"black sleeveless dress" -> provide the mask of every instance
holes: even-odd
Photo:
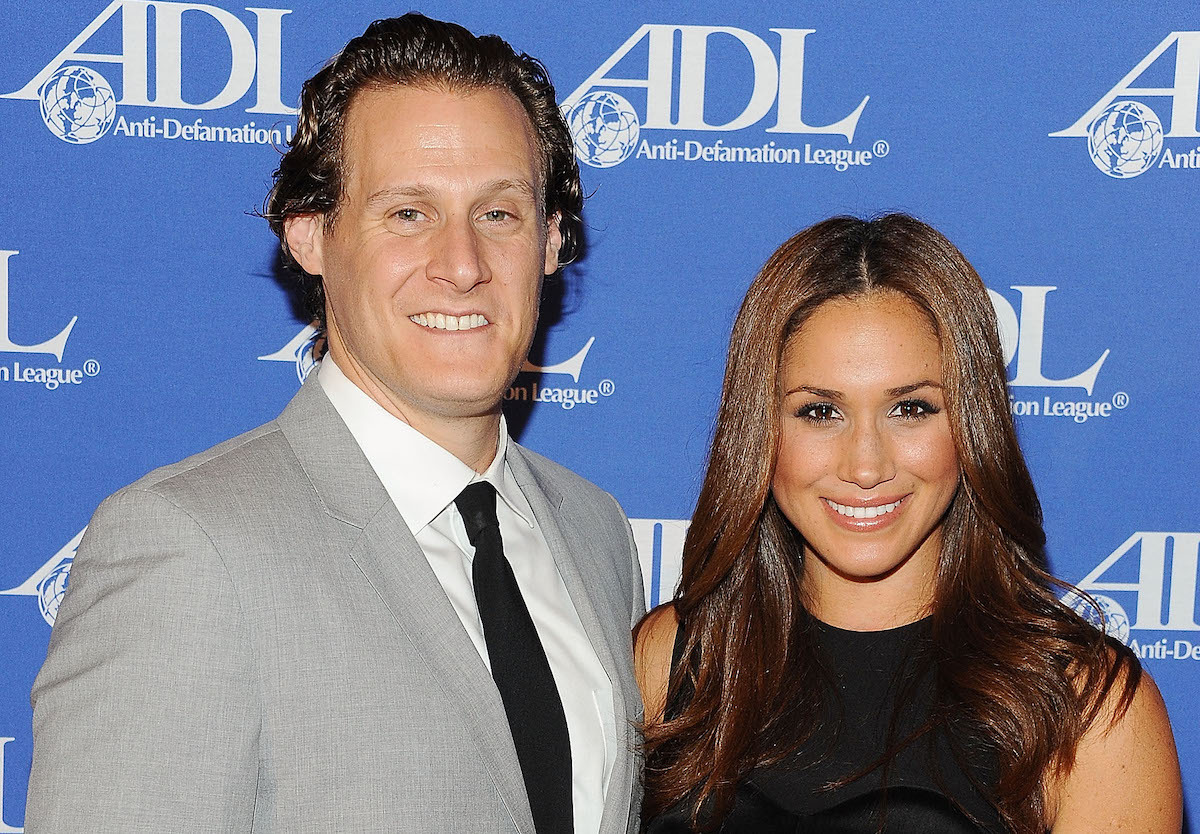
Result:
[[[821,727],[794,760],[753,771],[737,790],[731,812],[715,830],[727,834],[1004,834],[1007,828],[976,786],[992,784],[988,748],[955,727],[940,725],[902,748],[889,766],[877,768],[835,789],[827,788],[830,783],[860,774],[883,755],[890,745],[926,723],[932,702],[934,674],[921,652],[929,646],[929,620],[875,633],[846,631],[813,620],[813,636],[829,674]],[[690,808],[680,804],[645,822],[643,834],[691,834]],[[681,662],[683,628],[679,628],[672,667]],[[679,703],[668,704],[667,715],[678,714]],[[897,699],[908,705],[895,714]]]

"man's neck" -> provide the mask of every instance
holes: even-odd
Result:
[[[332,349],[328,352],[347,379],[388,412],[440,446],[478,473],[486,471],[495,458],[498,448],[500,418],[501,414],[499,404],[490,412],[478,415],[462,416],[431,413],[404,402],[344,351]]]
[[[389,412],[403,420],[423,435],[451,453],[477,473],[484,473],[494,460],[498,449],[500,414],[498,410],[494,413],[475,417],[420,419],[423,415],[413,413],[410,408],[407,416],[385,406]]]

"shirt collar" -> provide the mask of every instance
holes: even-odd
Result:
[[[347,378],[331,357],[327,355],[320,364],[318,382],[362,450],[407,525],[414,535],[437,517],[469,483],[482,480],[488,481],[514,513],[528,526],[534,526],[532,509],[516,482],[507,463],[509,436],[505,419],[501,416],[496,457],[483,474],[477,473],[451,453],[385,409]]]
[[[487,480],[496,489],[497,493],[519,519],[530,528],[534,527],[534,517],[532,509],[514,477],[507,460],[510,443],[510,439],[505,418],[501,415],[497,454],[489,468],[481,475],[476,476],[473,480]]]

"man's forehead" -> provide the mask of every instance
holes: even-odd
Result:
[[[343,172],[348,174],[368,157],[381,164],[400,163],[408,157],[437,157],[453,168],[459,162],[477,161],[479,152],[512,163],[511,167],[528,169],[534,182],[527,186],[529,176],[506,176],[512,184],[542,193],[545,181],[543,156],[531,118],[514,93],[502,87],[455,86],[436,81],[409,84],[375,82],[360,89],[351,99],[343,124],[342,155]]]

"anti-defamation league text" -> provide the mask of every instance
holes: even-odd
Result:
[[[205,142],[223,142],[227,143],[268,145],[282,147],[291,140],[294,134],[294,125],[287,123],[267,128],[257,126],[256,122],[250,121],[240,126],[208,125],[200,117],[188,123],[168,116],[160,121],[154,115],[135,121],[130,121],[120,115],[113,127],[113,134],[135,138],[145,138]]]
[[[805,143],[803,150],[792,147],[779,147],[773,140],[758,146],[726,145],[722,139],[708,144],[695,140],[686,140],[681,144],[677,138],[656,145],[642,139],[635,156],[642,159],[691,162],[695,161],[735,163],[830,165],[838,171],[844,171],[851,167],[868,167],[874,160],[887,155],[889,148],[885,142],[875,142],[875,150],[814,148],[810,143]]]
[[[0,383],[26,383],[44,387],[49,390],[54,390],[62,386],[75,386],[83,384],[87,379],[100,374],[100,363],[94,359],[89,359],[79,368],[67,368],[55,366],[45,367],[24,365],[18,361],[14,361],[10,364],[0,364]]]

